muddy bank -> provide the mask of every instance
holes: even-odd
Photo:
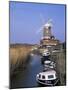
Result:
[[[26,45],[22,44],[24,45],[18,45],[20,44],[16,45],[18,44],[12,44],[11,46],[10,44],[9,55],[10,55],[9,58],[10,62],[9,60],[10,64],[10,75],[12,75],[15,71],[17,69],[21,67],[23,67],[24,68],[29,61],[31,51],[32,47],[32,45]]]

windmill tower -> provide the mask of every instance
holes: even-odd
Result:
[[[52,35],[51,32],[52,24],[51,26],[51,21],[50,20],[44,25],[43,30],[43,39],[50,39]]]

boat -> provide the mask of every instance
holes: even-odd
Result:
[[[46,86],[53,86],[57,85],[57,84],[59,80],[57,74],[55,70],[47,70],[49,71],[41,72],[40,73],[36,75],[36,80],[38,84]]]
[[[41,57],[41,63],[44,64],[44,62],[49,61],[50,61],[50,56],[45,56],[47,57]]]
[[[48,50],[44,50],[42,53],[42,56],[45,57],[50,56],[50,52]]]
[[[56,63],[50,60],[46,60],[45,62],[44,60],[44,68],[47,69],[54,69],[56,67]]]

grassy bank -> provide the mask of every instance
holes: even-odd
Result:
[[[9,48],[10,54],[10,58],[9,56],[10,64],[10,75],[12,75],[15,71],[17,69],[20,67],[23,67],[24,68],[29,61],[29,58],[28,60],[32,47],[32,45],[27,45],[21,44],[23,45],[19,44],[21,45],[17,44],[19,45],[15,44],[11,44],[13,45],[10,45],[10,50]]]

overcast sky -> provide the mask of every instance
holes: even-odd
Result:
[[[47,19],[52,19],[52,34],[58,39],[62,42],[66,41],[65,40],[65,5],[51,4],[45,4],[33,3],[17,2],[10,2],[10,8],[9,6],[10,10],[10,43],[29,43],[34,44],[39,43],[39,39],[40,40],[42,36],[42,31],[43,31],[42,29],[39,33],[39,31],[43,24],[47,22],[49,20]]]

